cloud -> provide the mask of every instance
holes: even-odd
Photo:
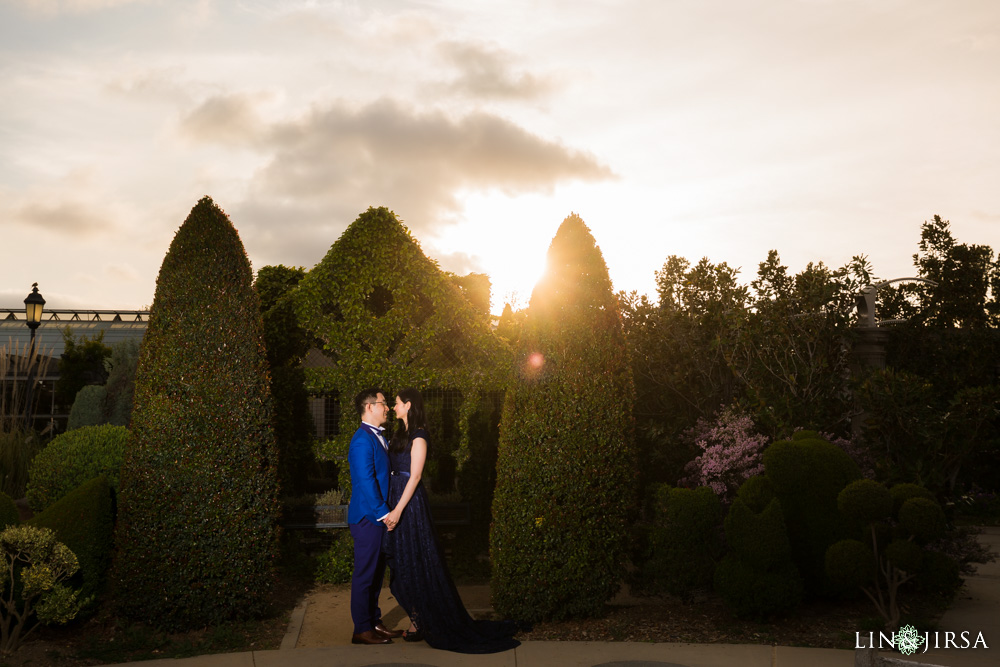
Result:
[[[20,192],[0,187],[0,219],[5,219],[17,226],[49,232],[55,235],[68,236],[80,239],[99,236],[107,232],[122,229],[120,222],[128,219],[125,206],[116,202],[104,186],[102,175],[93,167],[80,167],[64,174],[43,185],[39,185]]]
[[[556,87],[551,79],[523,72],[515,74],[511,69],[515,57],[505,51],[469,42],[448,42],[440,45],[440,51],[446,61],[459,69],[458,77],[447,84],[436,86],[449,92],[478,99],[498,98],[503,99],[535,99],[552,91]]]
[[[428,255],[432,257],[438,261],[442,269],[452,272],[459,276],[474,272],[483,272],[483,263],[477,256],[464,252],[459,251],[447,253],[435,253],[429,250]]]
[[[16,222],[59,234],[69,234],[75,236],[88,236],[92,234],[112,230],[114,226],[107,217],[94,206],[88,203],[66,199],[61,201],[30,201],[13,209],[12,214]]]
[[[123,5],[143,2],[147,0],[8,0],[8,2],[28,12],[48,16],[67,14],[81,14],[95,12]]]
[[[418,111],[386,98],[358,108],[339,103],[317,106],[299,118],[267,123],[255,109],[261,100],[253,96],[231,95],[207,100],[181,122],[186,135],[199,141],[240,146],[260,152],[268,162],[251,177],[244,202],[230,207],[242,235],[267,248],[265,254],[291,250],[296,256],[283,260],[304,263],[303,251],[315,252],[317,238],[330,243],[367,207],[384,205],[395,211],[415,233],[436,230],[455,222],[462,208],[456,195],[468,190],[499,190],[507,194],[551,191],[556,184],[572,181],[598,181],[616,178],[611,169],[592,155],[538,136],[500,116],[479,111],[455,118],[438,111]]]
[[[239,145],[254,140],[263,127],[257,112],[258,104],[262,96],[243,93],[212,96],[203,102],[183,119],[180,126],[182,133],[195,140],[207,143],[215,143]]]
[[[106,84],[106,89],[110,92],[139,100],[154,101],[164,101],[177,104],[189,105],[193,97],[199,92],[204,92],[207,88],[206,84],[185,79],[183,67],[175,66],[152,68],[139,72],[118,76]]]

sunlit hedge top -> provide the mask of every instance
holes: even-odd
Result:
[[[460,418],[462,451],[467,447],[466,421],[475,404],[474,395],[480,391],[505,387],[511,360],[509,349],[490,329],[488,316],[474,308],[436,262],[426,257],[413,237],[392,211],[382,207],[368,209],[345,231],[318,265],[301,281],[292,296],[300,325],[323,344],[323,350],[332,362],[328,368],[309,369],[307,381],[313,391],[340,391],[345,425],[358,421],[350,400],[364,386],[378,385],[391,392],[407,387],[460,389],[465,397]],[[344,446],[352,433],[348,425],[338,438]]]

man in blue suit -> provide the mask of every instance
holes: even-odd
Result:
[[[348,523],[354,542],[354,568],[351,587],[351,610],[354,627],[353,644],[389,644],[392,638],[402,636],[402,631],[390,631],[382,623],[378,601],[385,570],[385,558],[382,552],[382,540],[385,530],[395,527],[387,524],[390,509],[385,502],[388,496],[390,470],[387,445],[382,426],[386,422],[389,410],[384,394],[374,387],[357,394],[355,405],[362,422],[350,441],[348,457],[352,487],[352,491],[348,511]]]

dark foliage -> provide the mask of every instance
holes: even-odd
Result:
[[[149,325],[140,356],[132,421],[133,437],[123,465],[113,578],[115,600],[122,615],[164,628],[187,628],[261,614],[271,589],[276,548],[276,456],[272,428],[272,411],[258,299],[252,288],[250,265],[237,232],[226,215],[207,197],[199,201],[177,233],[161,267]]]
[[[278,454],[278,476],[280,489],[285,496],[293,496],[303,492],[308,473],[315,463],[312,451],[313,423],[309,407],[309,396],[305,385],[306,379],[301,363],[310,346],[311,337],[299,326],[289,294],[305,275],[304,269],[279,266],[265,266],[258,272],[254,287],[260,300],[264,338],[271,378],[270,388],[274,403],[274,433]]]
[[[18,525],[20,521],[19,513],[16,506],[11,498],[7,494],[0,492],[0,531],[9,526],[14,525]]]

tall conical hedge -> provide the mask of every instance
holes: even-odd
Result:
[[[137,370],[131,438],[121,474],[113,592],[121,614],[166,629],[193,628],[261,612],[272,585],[276,538],[276,465],[268,378],[257,295],[253,292],[251,266],[235,228],[223,211],[208,196],[200,200],[177,232],[160,269],[151,315]]]
[[[632,417],[635,394],[624,344],[620,317],[602,254],[584,222],[575,214],[565,219],[549,247],[547,272],[534,291],[518,343],[523,364],[519,378],[507,392],[502,417],[491,535],[493,605],[500,614],[524,620],[554,619],[600,613],[604,603],[617,592],[622,576],[630,512],[634,506],[636,475]]]

